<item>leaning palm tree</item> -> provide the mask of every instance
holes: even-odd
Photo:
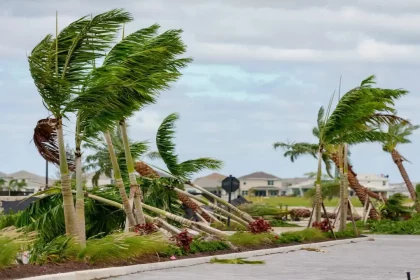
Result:
[[[273,147],[285,147],[290,150],[286,152],[285,156],[293,155],[292,159],[303,154],[310,154],[318,159],[318,169],[316,183],[315,214],[315,221],[320,223],[321,217],[321,189],[322,159],[325,162],[330,162],[331,157],[328,157],[328,153],[335,155],[334,163],[339,167],[340,165],[337,151],[337,147],[342,144],[353,145],[368,142],[378,142],[385,141],[392,137],[387,133],[371,128],[373,124],[379,125],[392,123],[407,122],[395,115],[394,101],[400,97],[405,95],[407,91],[400,89],[388,89],[374,88],[374,76],[371,76],[366,79],[357,87],[352,89],[343,96],[334,110],[330,113],[333,99],[331,97],[327,112],[321,107],[318,113],[318,126],[314,128],[313,133],[318,139],[318,144],[314,145],[306,143],[299,143],[293,151],[294,146],[282,143],[275,143]],[[364,203],[367,193],[365,189],[356,187],[354,189],[360,200]],[[349,175],[349,183],[351,184]]]
[[[30,72],[44,104],[54,117],[42,120],[38,124],[34,136],[34,141],[43,158],[60,166],[66,234],[78,236],[80,232],[77,228],[73,198],[70,186],[69,170],[63,132],[63,119],[67,118],[68,114],[78,110],[70,105],[74,96],[80,94],[80,89],[84,84],[89,73],[93,68],[92,61],[101,58],[114,40],[115,35],[122,25],[132,19],[128,13],[117,9],[92,17],[84,17],[70,24],[59,33],[56,27],[56,39],[51,35],[47,35],[32,51],[28,59]]]
[[[115,181],[120,191],[123,201],[124,208],[131,227],[138,223],[141,224],[145,222],[141,202],[141,192],[134,173],[134,165],[128,141],[125,120],[138,110],[148,104],[154,103],[160,91],[169,87],[170,83],[178,79],[181,75],[179,70],[187,65],[191,60],[187,58],[178,58],[179,55],[185,52],[186,48],[181,39],[181,30],[170,30],[158,35],[158,25],[152,26],[135,32],[126,37],[112,48],[106,56],[102,66],[97,68],[90,74],[89,79],[82,89],[82,94],[76,98],[75,106],[81,108],[84,121],[82,125],[87,134],[103,133],[105,138],[111,159]],[[130,181],[130,194],[131,201],[128,200],[112,140],[109,132],[113,130],[116,125],[120,125],[125,151],[127,169]],[[134,201],[137,221],[132,214],[132,201]],[[96,104],[95,108],[91,106],[91,102]]]
[[[401,124],[392,124],[388,125],[387,133],[394,136],[393,138],[389,139],[383,143],[383,150],[391,154],[392,159],[397,166],[404,181],[410,194],[412,200],[417,201],[416,191],[407,173],[403,164],[403,161],[408,161],[405,157],[400,154],[396,148],[398,144],[411,143],[410,139],[408,137],[412,134],[414,130],[418,129],[420,126],[416,125],[412,125],[407,123]],[[417,205],[417,211],[420,211],[420,205]]]

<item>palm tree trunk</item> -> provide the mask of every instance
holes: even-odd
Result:
[[[214,204],[209,202],[205,199],[200,198],[182,190],[176,188],[174,189],[177,193],[181,193],[192,198],[200,202],[208,206],[214,210],[224,214],[225,215],[238,222],[246,227],[250,226],[249,225],[249,223],[241,218],[230,212],[222,208],[221,208]]]
[[[124,147],[127,166],[127,170],[129,174],[130,186],[130,196],[134,193],[135,214],[136,213],[137,222],[141,225],[145,223],[145,219],[141,203],[142,199],[142,195],[141,190],[137,181],[134,165],[134,162],[132,158],[130,147],[128,139],[126,123],[125,120],[120,121],[120,126]]]
[[[321,208],[322,200],[321,187],[322,167],[322,154],[320,150],[318,153],[318,164],[316,181],[315,192],[315,222],[320,224],[321,220]]]
[[[410,194],[411,198],[414,202],[416,202],[417,198],[415,190],[413,184],[412,184],[403,164],[403,159],[402,157],[396,149],[393,149],[391,153],[393,161],[397,166],[404,181]],[[415,203],[416,207],[416,209],[419,213],[420,209],[420,207],[417,203]]]
[[[254,220],[249,214],[242,211],[226,201],[201,187],[191,182],[186,182],[186,184],[197,189],[204,193],[213,198],[218,202],[229,208],[243,219],[250,223],[253,222],[254,222]]]
[[[375,193],[362,186],[359,182],[356,176],[358,176],[354,172],[351,165],[348,165],[348,182],[351,189],[352,187],[363,206],[365,202],[367,197],[369,196],[376,199],[381,199],[378,197],[380,196]],[[371,218],[372,219],[377,220],[379,219],[379,215],[376,209],[372,208],[369,214]],[[337,167],[339,168],[339,160],[337,152],[332,154],[332,159]]]
[[[62,118],[57,118],[58,120],[56,128],[57,132],[57,136],[59,149],[60,171],[62,189],[63,201],[63,206],[65,221],[66,234],[69,235],[78,236],[78,231],[76,223],[75,211],[73,197],[71,187],[69,172],[67,160],[67,156],[65,148],[63,132],[62,127]]]
[[[125,187],[122,179],[120,170],[112,142],[111,137],[109,132],[105,132],[104,135],[108,148],[111,160],[114,173],[114,177],[117,188],[118,187],[122,200],[122,202],[127,219],[128,220],[129,228],[133,228],[136,224],[136,219],[135,221],[134,215],[130,206],[126,191],[125,192]]]
[[[81,247],[84,248],[86,247],[86,233],[85,216],[84,199],[84,195],[82,177],[82,156],[81,152],[80,123],[80,118],[78,114],[76,125],[76,137],[75,141],[76,145],[75,158],[76,185],[76,222],[79,232],[78,236]]]
[[[225,239],[228,235],[222,231],[218,230],[206,225],[192,221],[176,215],[157,208],[142,203],[143,207],[148,210],[160,215],[162,215],[174,221],[178,222],[187,226],[190,227],[194,226],[203,231],[211,235],[214,235],[220,238],[221,238]]]
[[[341,157],[340,164],[340,174],[341,178],[340,191],[340,225],[339,230],[342,231],[346,231],[347,220],[348,200],[348,159],[347,154],[348,154],[347,150],[348,148],[347,144],[344,144],[344,146],[340,148]]]

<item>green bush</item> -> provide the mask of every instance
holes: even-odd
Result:
[[[347,229],[347,230],[340,232],[335,232],[335,237],[340,239],[341,238],[353,238],[358,236],[358,234],[355,234],[354,230],[352,229]],[[328,233],[324,233],[330,238],[333,238],[333,234],[332,236],[331,232],[326,232]]]
[[[207,241],[193,240],[193,241],[190,245],[190,253],[195,254],[195,253],[204,252],[213,252],[215,251],[229,249],[229,247],[225,242],[221,241]]]
[[[75,260],[80,250],[80,246],[71,237],[63,236],[59,236],[49,242],[46,242],[42,239],[37,240],[34,245],[31,251],[30,263],[35,264],[41,265],[47,263],[58,263],[66,261],[71,259]]]
[[[14,242],[10,239],[6,237],[0,237],[0,268],[2,268],[15,264],[17,255],[19,251],[20,245]]]
[[[329,237],[318,229],[313,228],[309,228],[301,231],[287,232],[283,233],[279,236],[276,239],[276,243],[283,244],[295,243],[310,242],[315,242],[324,241],[329,239]]]
[[[282,209],[275,206],[260,204],[244,204],[240,206],[240,210],[241,209],[252,216],[272,216],[270,215],[276,216],[280,216],[287,215],[288,211]]]
[[[404,221],[381,220],[377,221],[369,221],[367,228],[368,227],[371,233],[393,234],[397,234],[420,235],[420,215],[415,215],[414,217],[408,220]]]
[[[232,222],[231,223],[229,227],[225,224],[217,223],[213,223],[212,222],[211,227],[224,231],[244,231],[248,229],[244,226],[244,225]]]
[[[97,262],[109,262],[133,258],[144,255],[154,254],[158,252],[163,252],[168,248],[168,243],[158,234],[144,236],[140,236],[133,234],[113,234],[100,239],[92,239],[87,241],[87,246],[79,253],[78,258],[93,264]]]
[[[238,232],[228,237],[228,241],[237,246],[257,246],[263,244],[268,244],[273,243],[274,234],[269,233],[253,234],[249,232]]]
[[[14,226],[16,222],[20,215],[20,213],[12,214],[12,213],[10,214],[1,214],[0,217],[0,230],[5,228],[7,227]]]

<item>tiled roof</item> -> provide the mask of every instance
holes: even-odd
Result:
[[[263,172],[255,172],[253,173],[239,177],[238,179],[242,180],[247,179],[266,179],[279,180],[280,178],[271,174],[270,174]]]

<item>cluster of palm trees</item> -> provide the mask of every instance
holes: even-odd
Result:
[[[169,88],[171,83],[177,80],[181,75],[180,70],[193,60],[184,56],[186,47],[181,38],[182,30],[169,30],[158,34],[159,26],[156,24],[125,36],[123,27],[133,19],[129,13],[118,8],[95,16],[87,16],[79,19],[58,32],[58,16],[55,36],[48,35],[34,47],[28,58],[31,75],[45,106],[53,116],[38,121],[34,131],[34,142],[42,156],[47,160],[59,166],[60,172],[60,189],[62,196],[66,234],[77,237],[83,247],[86,241],[85,199],[94,199],[122,209],[125,213],[127,230],[132,230],[138,225],[143,225],[147,222],[154,221],[164,230],[175,233],[180,231],[165,221],[162,216],[211,234],[221,235],[221,232],[200,223],[189,221],[158,208],[144,203],[144,196],[136,174],[136,169],[141,172],[154,169],[141,162],[136,162],[137,155],[141,153],[142,143],[130,143],[127,132],[127,119],[143,107],[156,102],[160,92]],[[178,117],[175,113],[164,120],[157,134],[158,155],[163,159],[168,169],[167,173],[173,179],[168,186],[177,193],[179,199],[190,206],[201,216],[219,221],[199,205],[212,204],[203,199],[199,203],[182,190],[185,183],[192,186],[211,196],[222,204],[231,209],[232,213],[216,205],[211,206],[241,221],[252,222],[251,217],[217,197],[192,183],[190,179],[192,174],[206,168],[217,169],[222,162],[207,158],[179,162],[175,153],[173,141],[174,123]],[[101,167],[95,178],[102,172],[114,178],[114,183],[119,192],[121,203],[85,191],[83,184],[82,147],[91,148],[97,145],[107,149],[97,156],[110,158],[108,163]],[[66,147],[63,130],[64,121],[75,115],[75,150],[73,156]],[[72,188],[71,174],[75,174],[75,192]],[[144,212],[143,208],[158,216],[153,217]],[[52,193],[57,190],[49,189],[42,194]],[[88,163],[96,160],[90,156]],[[116,143],[121,150],[116,151]],[[118,38],[121,30],[122,38]],[[114,136],[116,130],[119,137]],[[129,187],[128,194],[125,186]]]
[[[410,142],[408,137],[418,126],[413,125],[407,120],[397,116],[394,106],[394,101],[409,93],[404,89],[385,89],[376,87],[373,75],[362,81],[360,85],[350,90],[340,98],[334,109],[332,105],[334,98],[334,94],[326,110],[322,107],[318,110],[317,125],[312,131],[314,136],[318,138],[318,143],[310,143],[300,142],[288,143],[280,142],[274,143],[274,148],[281,148],[285,150],[284,156],[290,158],[292,162],[302,155],[310,155],[318,159],[318,166],[315,187],[316,191],[315,202],[315,221],[319,222],[321,218],[321,205],[322,201],[321,190],[322,162],[324,162],[328,174],[332,177],[331,169],[334,165],[339,170],[341,187],[340,192],[342,215],[342,220],[345,221],[347,217],[347,191],[349,187],[353,190],[364,206],[368,197],[380,200],[380,196],[360,184],[352,166],[348,161],[349,151],[348,147],[362,143],[374,142],[383,144],[383,149],[391,154],[393,160],[397,165],[409,190],[412,199],[416,202],[416,194],[402,163],[406,159],[400,155],[396,149],[396,145]],[[379,213],[373,207],[369,215],[374,219],[379,219]]]
[[[0,176],[0,188],[3,188],[6,184],[7,183],[8,195],[11,196],[11,192],[12,190],[17,191],[27,186],[27,183],[25,179],[20,180],[18,179],[12,179],[7,182],[3,177],[2,179]]]

